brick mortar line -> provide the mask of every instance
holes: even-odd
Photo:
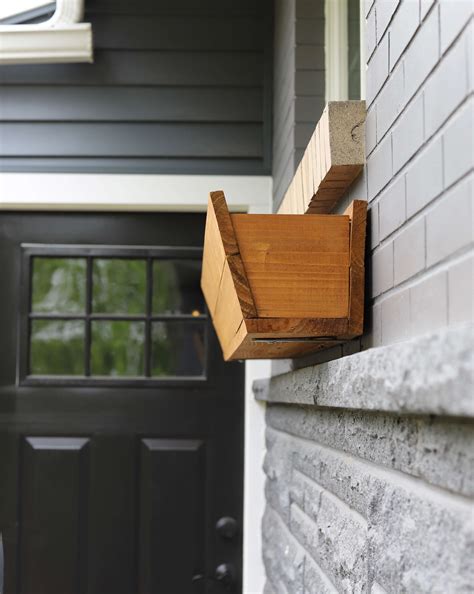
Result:
[[[435,140],[444,133],[444,128],[448,126],[450,122],[464,106],[474,94],[473,90],[468,92],[459,104],[454,107],[452,111],[439,126],[430,136],[426,137],[424,124],[423,127],[423,143],[409,159],[393,176],[391,180],[399,176],[403,171],[412,161],[424,146]],[[429,79],[425,79],[416,92],[403,106],[389,127],[380,139],[376,138],[376,143],[370,153],[366,154],[366,158],[370,157],[375,151],[387,138],[401,122],[402,117],[405,113],[419,98],[425,91],[425,84]],[[425,117],[425,110],[423,104],[423,114]]]
[[[371,248],[371,254],[373,255],[398,238],[409,225],[414,224],[423,218],[433,210],[445,197],[446,193],[450,192],[463,183],[470,180],[470,178],[474,172],[474,167],[471,167],[469,170],[454,182],[445,188],[428,203],[418,211],[412,215],[406,218],[404,222],[392,232],[381,240],[374,248]],[[380,200],[369,204],[371,205],[379,204]]]
[[[449,272],[450,268],[468,258],[473,252],[474,246],[474,242],[471,243],[451,254],[442,260],[422,269],[407,279],[372,298],[371,298],[373,305],[381,304],[391,297],[420,284],[427,278],[443,272]]]
[[[328,582],[338,593],[339,591],[336,586],[331,579],[328,574],[329,568],[324,568],[321,563],[323,560],[321,556],[318,556],[317,560],[308,550],[308,556],[312,561],[315,565],[319,571],[324,581]],[[297,514],[301,514],[303,517],[303,521],[311,524],[314,528],[315,534],[318,530],[317,524],[301,509],[299,505],[294,502],[291,502],[290,507],[290,523],[291,521],[291,507],[294,506]],[[303,544],[297,536],[291,532],[291,527],[289,529],[294,538],[306,552],[307,550]]]
[[[474,172],[474,165],[460,177],[449,185],[445,187],[429,202],[419,210],[408,217],[405,220],[400,226],[385,237],[373,248],[371,248],[371,254],[373,255],[379,251],[388,244],[396,239],[402,234],[404,229],[410,225],[417,222],[435,209],[439,202],[445,198],[445,194],[454,190],[459,186],[468,181]],[[372,206],[380,203],[380,197],[379,197],[368,205]],[[406,197],[406,190],[405,192],[405,199]]]
[[[469,102],[474,96],[474,91],[468,93],[462,101],[441,125],[436,132],[426,139],[422,143],[409,159],[389,180],[377,193],[370,201],[367,193],[367,200],[369,205],[379,202],[381,196],[389,186],[393,185],[400,178],[407,173],[410,168],[421,155],[423,151],[428,150],[430,146],[441,139],[449,126],[462,110],[467,107]],[[384,137],[384,141],[388,140],[387,135],[393,132],[391,127]],[[458,179],[449,186],[443,188],[443,192],[456,184]],[[366,158],[374,153],[375,148]],[[443,153],[443,164],[444,162],[444,151]],[[367,170],[367,159],[365,166]],[[376,148],[381,147],[378,144]],[[472,169],[464,175],[466,175],[473,169]],[[443,174],[444,176],[444,167]],[[444,187],[444,178],[443,185]]]
[[[421,478],[412,476],[398,470],[390,468],[356,456],[353,454],[313,440],[277,429],[270,426],[268,430],[277,434],[287,441],[291,438],[313,448],[319,448],[323,451],[327,452],[331,455],[344,458],[346,463],[352,464],[361,471],[365,471],[386,483],[390,484],[392,488],[403,487],[408,493],[413,493],[424,499],[429,499],[434,502],[442,504],[445,507],[457,507],[466,512],[473,513],[473,501],[471,497],[449,491],[443,488],[427,482]]]
[[[303,481],[313,483],[321,492],[321,497],[326,497],[336,506],[343,509],[347,514],[352,516],[361,526],[361,528],[368,529],[368,521],[363,515],[339,497],[324,487],[316,480],[309,476],[302,470],[295,465],[292,470],[303,477]],[[292,504],[297,506],[301,511],[304,514],[309,517],[311,521],[315,522],[298,503],[293,501]],[[275,429],[272,425],[271,429]],[[281,431],[278,428],[277,431]]]
[[[474,19],[471,15],[447,48],[442,53],[440,48],[440,52],[437,61],[432,68],[421,82],[416,91],[403,105],[402,113],[423,88],[427,81],[459,40]],[[388,75],[384,82],[370,103],[367,103],[368,110],[375,104],[381,93],[393,76],[396,69],[403,65],[403,61],[407,52],[415,40],[422,27],[419,24],[413,36],[392,69],[389,68]],[[381,44],[377,42],[371,57],[371,61],[375,54],[376,50]],[[390,26],[389,25],[380,41],[388,34]],[[440,5],[436,2],[431,8],[429,12],[431,13],[434,7]],[[438,30],[438,40],[441,41],[440,33]],[[440,27],[441,19],[438,19],[438,27]],[[388,57],[390,57],[390,45],[388,51]],[[428,15],[426,15],[423,24],[424,24]],[[367,62],[367,70],[368,68],[370,62]],[[397,120],[400,115],[398,113]]]

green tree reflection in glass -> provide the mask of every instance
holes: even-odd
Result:
[[[144,375],[144,339],[145,327],[143,322],[115,321],[92,321],[91,363],[91,375],[119,377],[124,376],[135,377]]]
[[[36,313],[83,313],[85,309],[86,289],[86,260],[82,258],[54,258],[34,257],[33,262],[32,285],[32,311]]]
[[[93,259],[93,297],[92,312],[99,313],[144,314],[146,299],[146,261],[135,259]]]
[[[30,373],[34,375],[84,375],[84,321],[44,320],[32,320],[31,325],[30,362]]]

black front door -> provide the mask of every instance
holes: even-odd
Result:
[[[224,364],[198,287],[204,216],[196,214],[128,214],[0,213],[0,531],[3,536],[5,563],[5,594],[175,594],[241,592],[243,424],[243,364]]]

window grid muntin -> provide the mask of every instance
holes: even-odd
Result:
[[[20,360],[19,371],[19,379],[21,383],[93,385],[133,384],[142,385],[165,384],[176,382],[188,385],[193,381],[201,382],[207,379],[207,373],[209,337],[206,322],[208,318],[206,307],[203,314],[196,316],[189,314],[152,314],[153,296],[153,261],[158,260],[198,260],[202,255],[202,248],[186,247],[177,247],[149,248],[145,246],[84,246],[23,244],[22,247],[28,282],[27,303],[22,309],[26,317],[26,332],[24,323],[20,344],[26,343],[26,348],[20,348],[23,354]],[[30,373],[31,353],[31,326],[34,319],[43,320],[84,320],[85,326],[84,357],[84,375],[71,376],[61,375],[38,376]],[[91,376],[91,348],[92,336],[91,325],[94,320],[113,321],[141,321],[145,323],[145,355],[144,376]],[[35,257],[50,258],[86,258],[86,301],[84,314],[39,313],[32,311],[33,287],[33,262]],[[142,259],[146,261],[146,305],[145,314],[124,314],[94,313],[92,309],[93,295],[93,262],[96,258],[119,259]],[[204,350],[203,373],[199,376],[151,376],[152,354],[152,325],[154,321],[178,322],[186,321],[190,324],[202,324],[204,328]]]

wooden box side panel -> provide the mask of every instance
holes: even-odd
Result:
[[[349,217],[345,216],[244,215],[231,215],[239,249],[258,316],[262,318],[347,318],[349,307],[349,262],[350,258]]]
[[[228,354],[235,337],[243,323],[243,316],[238,297],[235,289],[231,271],[228,262],[225,262],[215,310],[213,317],[213,321],[220,344],[225,358],[228,359]]]
[[[226,259],[226,255],[219,230],[215,213],[213,208],[209,207],[207,213],[206,221],[201,278],[201,286],[210,313],[213,318],[216,307],[223,270]]]
[[[350,271],[349,288],[350,292],[349,311],[349,334],[353,336],[359,336],[363,334],[364,311],[365,257],[366,230],[367,212],[367,202],[362,200],[355,200],[349,206],[345,214],[349,215],[351,220],[350,243]]]

